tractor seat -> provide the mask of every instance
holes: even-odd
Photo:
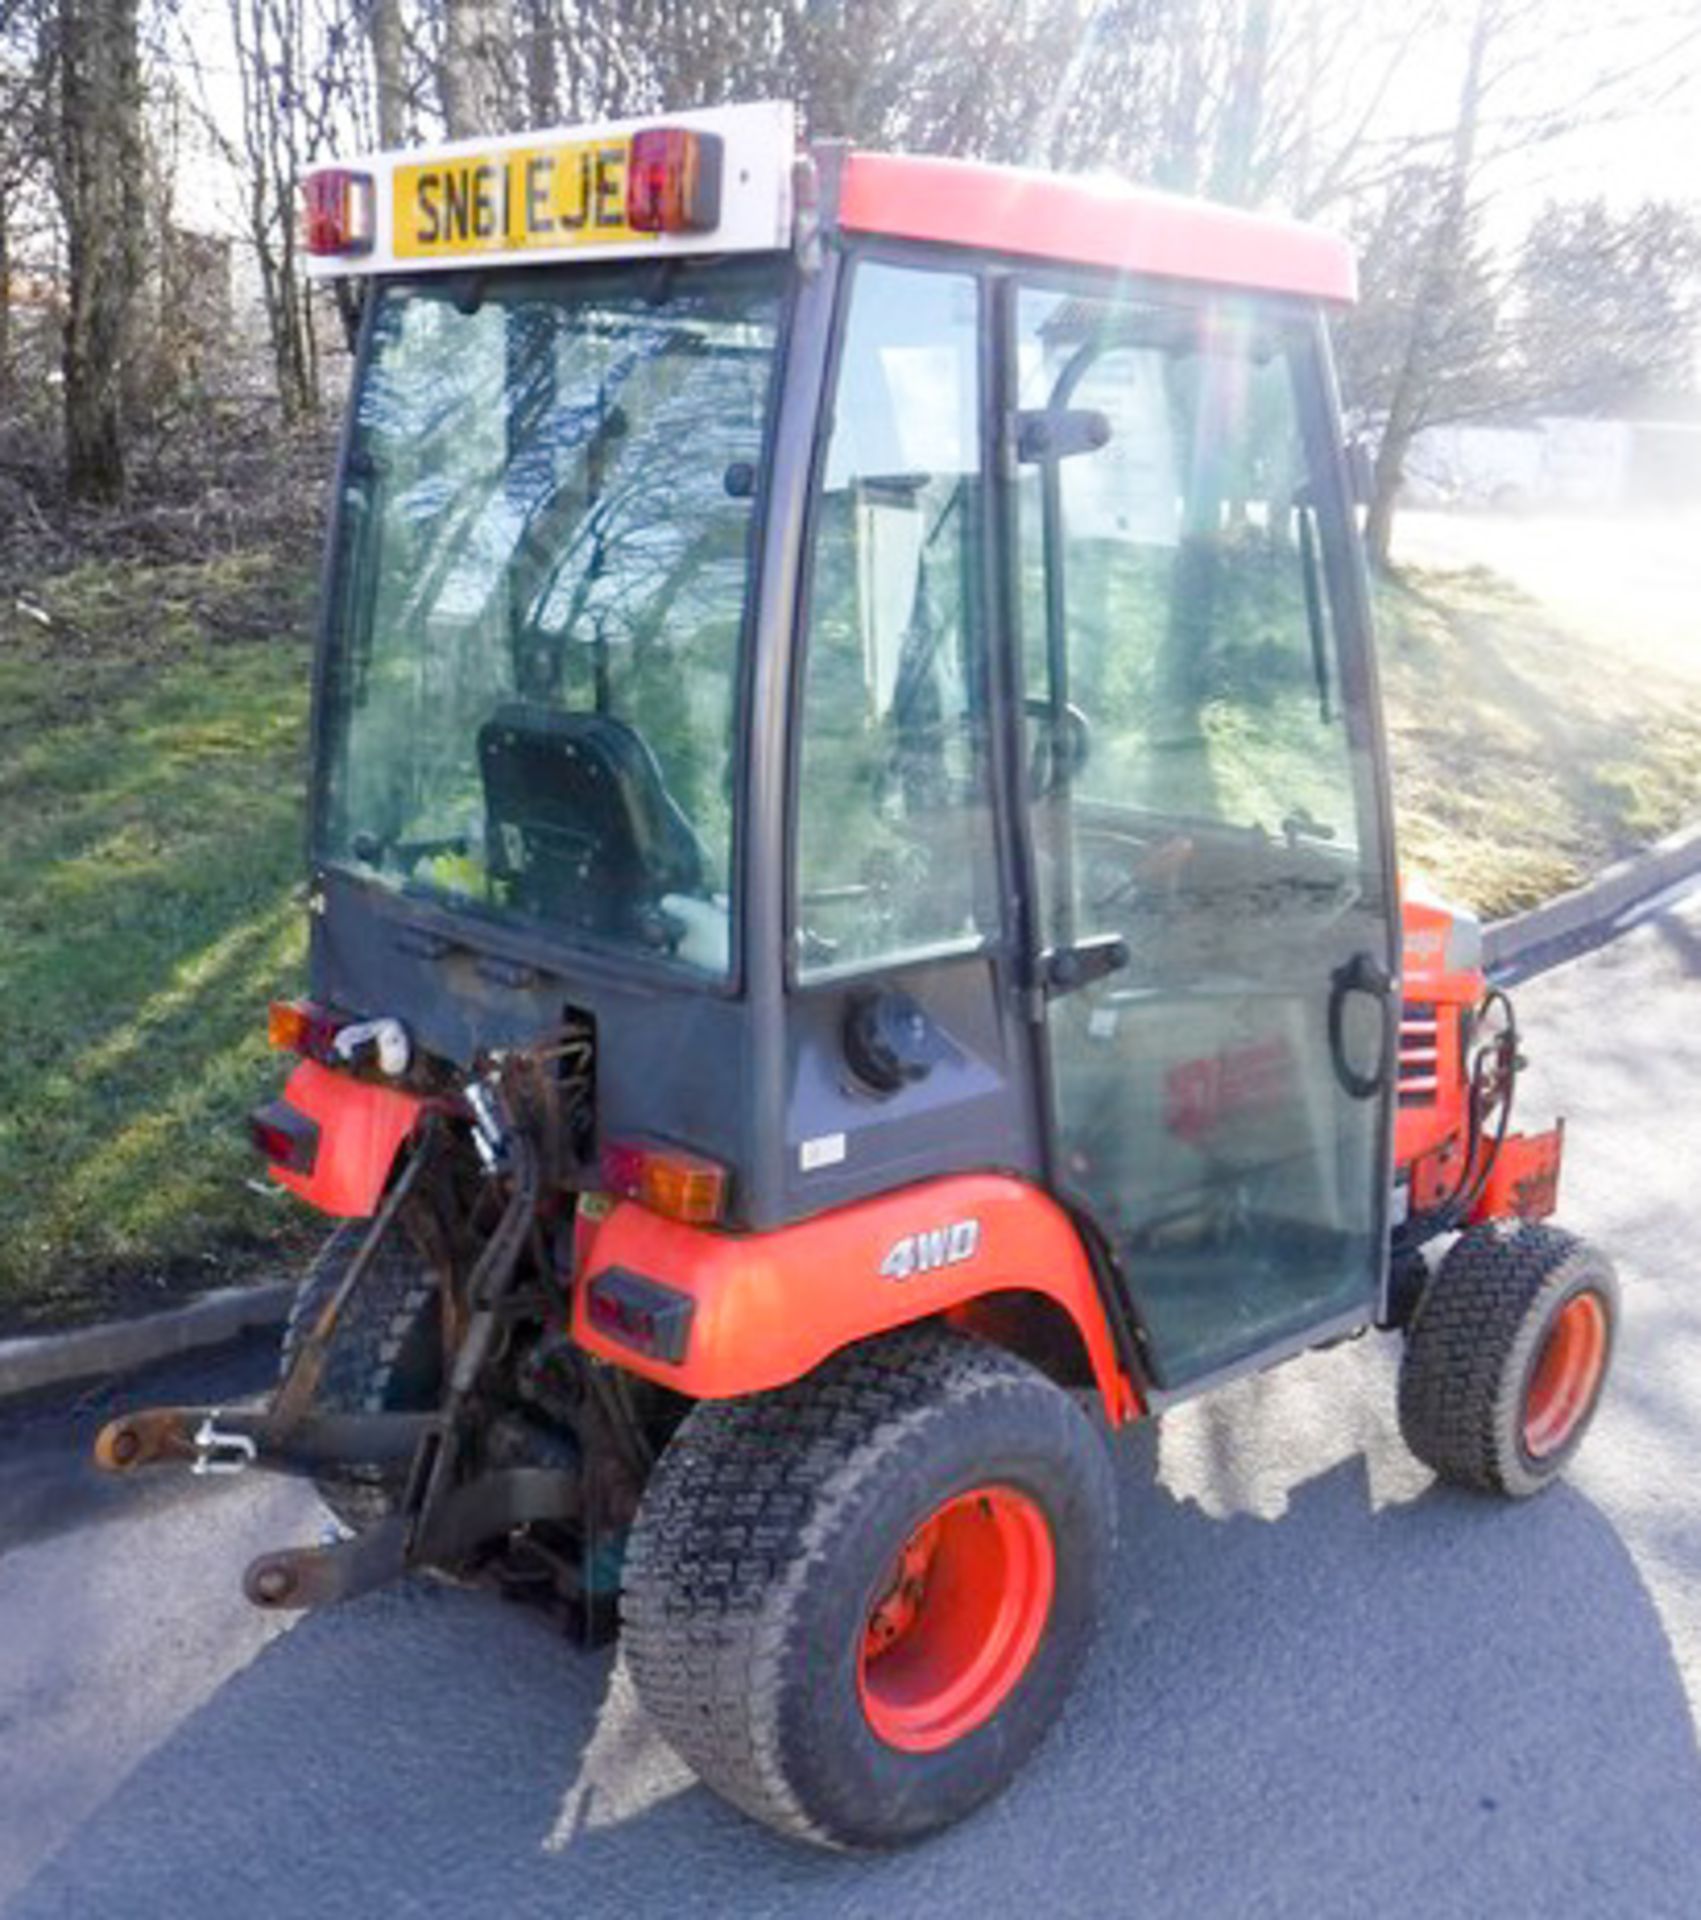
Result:
[[[485,799],[489,871],[516,905],[538,917],[591,933],[618,936],[644,931],[664,894],[700,894],[704,884],[704,855],[696,832],[669,793],[653,752],[634,728],[610,715],[515,703],[499,708],[478,731],[478,752]]]

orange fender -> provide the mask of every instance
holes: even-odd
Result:
[[[1063,1309],[1080,1335],[1107,1417],[1115,1424],[1139,1415],[1140,1401],[1118,1364],[1111,1332],[1080,1235],[1066,1213],[1048,1196],[1021,1181],[998,1175],[966,1175],[927,1182],[766,1233],[737,1235],[681,1224],[622,1201],[583,1235],[580,1279],[574,1290],[572,1334],[587,1351],[695,1399],[730,1398],[772,1389],[802,1377],[844,1346],[997,1294],[1022,1291],[1045,1296]],[[597,1276],[614,1269],[666,1287],[691,1301],[689,1332],[681,1359],[672,1362],[636,1351],[590,1322],[586,1298]]]
[[[337,1218],[369,1217],[377,1210],[398,1151],[417,1125],[426,1102],[417,1096],[354,1078],[311,1061],[302,1061],[293,1071],[284,1090],[283,1103],[317,1127],[317,1148],[310,1172],[296,1172],[275,1163],[268,1168],[272,1178],[321,1211]]]

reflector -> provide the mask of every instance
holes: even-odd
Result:
[[[627,225],[636,232],[657,233],[712,230],[719,223],[723,141],[717,135],[674,128],[655,128],[638,131],[632,138],[627,174]]]
[[[628,1142],[606,1144],[601,1157],[603,1181],[607,1190],[638,1202],[650,1210],[687,1224],[712,1226],[724,1216],[727,1194],[727,1171],[717,1163],[676,1148],[663,1149]]]
[[[270,1002],[268,1009],[267,1029],[269,1046],[274,1050],[290,1052],[328,1064],[334,1061],[334,1040],[346,1021],[314,1003],[304,1000]]]
[[[345,168],[321,169],[307,176],[303,183],[303,243],[309,255],[340,256],[363,254],[372,250],[375,237],[375,196],[372,175]]]
[[[590,1323],[608,1337],[661,1360],[677,1364],[685,1358],[695,1304],[691,1297],[640,1275],[612,1267],[591,1280],[585,1301]]]
[[[251,1142],[268,1161],[291,1172],[303,1175],[311,1174],[316,1163],[319,1143],[319,1129],[316,1123],[282,1101],[274,1101],[250,1114],[248,1124]]]

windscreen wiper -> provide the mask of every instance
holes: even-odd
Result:
[[[1303,584],[1314,671],[1318,694],[1320,720],[1327,726],[1333,718],[1329,689],[1329,673],[1314,505],[1302,497],[1298,505],[1299,533]]]

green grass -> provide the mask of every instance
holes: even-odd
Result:
[[[1538,601],[1483,567],[1443,572],[1410,571],[1379,589],[1379,648],[1390,735],[1402,866],[1491,917],[1534,905],[1701,814],[1701,676],[1638,651],[1633,626],[1595,615],[1586,623]]]
[[[291,1233],[282,1211],[244,1184],[258,1170],[241,1128],[246,1110],[278,1077],[263,1041],[265,999],[299,983],[303,942],[299,905],[307,670],[305,583],[258,554],[191,567],[84,567],[42,583],[35,595],[55,623],[47,629],[12,608],[0,616],[0,999],[8,1041],[0,1053],[0,1318],[15,1322],[125,1305],[220,1277]],[[213,638],[246,625],[258,638]]]

